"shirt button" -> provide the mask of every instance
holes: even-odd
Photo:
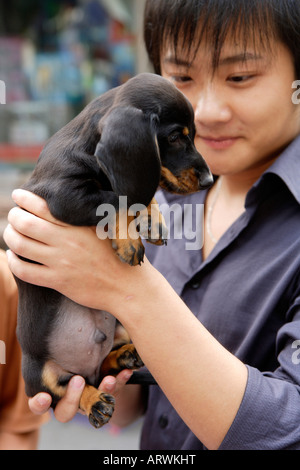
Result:
[[[195,290],[199,288],[200,286],[200,282],[195,281],[190,283],[190,287]]]
[[[159,421],[159,426],[163,429],[165,429],[167,427],[168,423],[168,418],[166,414],[162,414],[160,417],[158,423]]]

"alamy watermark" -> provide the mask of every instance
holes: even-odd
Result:
[[[182,205],[174,203],[170,205],[166,203],[160,204],[151,204],[150,209],[141,204],[134,204],[127,208],[127,196],[120,196],[118,211],[112,204],[101,204],[97,209],[96,213],[101,219],[97,225],[97,235],[99,239],[116,239],[116,226],[118,221],[118,239],[125,239],[130,238],[134,240],[140,238],[155,240],[160,236],[165,240],[171,239],[185,239],[185,250],[198,250],[203,247],[204,233],[204,204],[186,204]],[[127,217],[120,217],[119,214],[127,214],[134,219],[127,225]],[[161,213],[164,221],[161,225]],[[157,229],[160,224],[160,230]]]
[[[6,86],[4,81],[2,80],[0,80],[0,104],[6,104]]]
[[[6,364],[6,346],[4,341],[0,341],[0,364]]]
[[[293,342],[291,347],[293,348],[291,349],[296,349],[296,350],[292,355],[292,360],[293,364],[297,365],[300,364],[300,340],[298,339]]]
[[[300,80],[297,80],[292,83],[292,88],[297,90],[292,94],[292,102],[297,105],[300,104]]]

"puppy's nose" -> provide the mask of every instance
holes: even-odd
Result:
[[[202,190],[207,189],[212,186],[212,185],[214,181],[213,176],[210,170],[207,168],[207,169],[200,170],[195,170],[197,174],[198,172],[199,185],[199,189]]]

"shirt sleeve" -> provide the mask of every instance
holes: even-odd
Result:
[[[273,372],[263,372],[248,365],[248,381],[243,399],[237,414],[219,449],[220,450],[300,450],[300,297],[298,297],[289,311],[289,316],[293,315],[293,319],[289,321],[278,331],[277,342],[279,367]]]

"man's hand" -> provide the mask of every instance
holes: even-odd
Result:
[[[77,412],[80,412],[79,407],[80,398],[85,385],[84,379],[80,376],[74,376],[69,382],[65,396],[60,400],[55,408],[54,414],[57,420],[63,423],[65,423],[73,419]],[[120,372],[116,377],[110,376],[105,376],[98,388],[102,392],[110,394],[116,397],[120,394],[133,372],[127,369]],[[51,396],[46,393],[42,392],[29,399],[29,406],[32,412],[39,415],[46,413],[49,409],[51,405]]]

